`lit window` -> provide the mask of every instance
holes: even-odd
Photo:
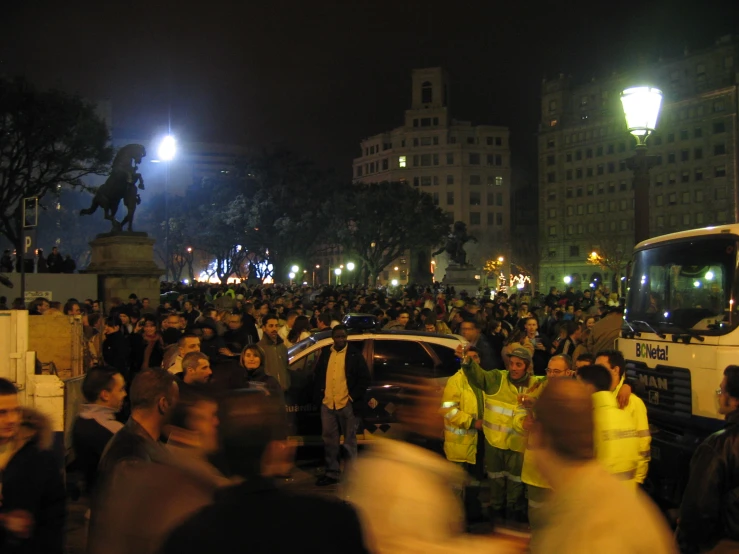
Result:
[[[496,176],[495,179],[495,185],[498,186],[502,186],[503,184],[503,178],[500,176]]]
[[[402,168],[406,168],[407,164],[407,160],[406,156],[399,156],[399,167]]]

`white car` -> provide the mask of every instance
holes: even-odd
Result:
[[[348,347],[360,350],[366,360],[372,379],[362,403],[363,423],[358,433],[360,440],[375,435],[389,435],[393,424],[397,422],[398,395],[402,390],[402,381],[415,378],[431,379],[442,390],[448,378],[460,368],[460,361],[455,352],[457,346],[466,344],[465,338],[457,335],[443,335],[418,331],[386,331],[371,329],[348,333]],[[299,440],[305,443],[320,442],[321,429],[319,407],[313,404],[313,371],[319,358],[328,355],[333,342],[330,331],[322,331],[292,346],[288,351],[292,385],[286,396],[288,412],[295,413],[293,424]]]

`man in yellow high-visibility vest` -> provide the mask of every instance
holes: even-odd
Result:
[[[619,409],[616,398],[611,392],[611,375],[608,369],[598,364],[581,368],[577,378],[589,385],[592,391],[595,457],[610,474],[636,488],[637,468],[642,459],[640,451],[640,442],[634,422],[626,411]]]
[[[478,432],[482,427],[483,399],[482,390],[471,386],[461,368],[456,374],[449,378],[444,390],[442,400],[442,413],[444,417],[444,451],[448,460],[461,465],[468,469],[468,464],[475,467],[477,454]],[[472,347],[467,353],[476,363],[480,363],[479,354]]]
[[[462,368],[471,386],[482,389],[484,400],[483,421],[482,426],[485,437],[485,463],[488,477],[490,481],[491,511],[494,518],[524,521],[526,516],[525,508],[524,487],[521,478],[525,435],[513,428],[513,419],[521,398],[538,380],[529,374],[532,360],[530,351],[523,347],[516,347],[509,354],[509,370],[494,369],[486,371],[467,356],[463,357]],[[457,355],[463,356],[462,346],[457,348]]]
[[[637,396],[631,393],[624,410],[632,419],[639,441],[640,460],[636,471],[636,482],[642,484],[646,477],[651,456],[651,437],[645,403]],[[625,361],[622,353],[616,350],[608,350],[597,353],[596,364],[604,366],[610,372],[612,379],[610,390],[615,398],[624,386],[625,372]]]

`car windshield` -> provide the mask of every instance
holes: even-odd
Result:
[[[679,328],[705,334],[723,334],[735,328],[737,317],[733,312],[732,292],[735,285],[735,277],[737,237],[712,235],[704,237],[672,242],[635,252],[625,318],[627,322],[639,326],[641,321],[663,332],[680,332]],[[643,327],[636,331],[649,331]]]

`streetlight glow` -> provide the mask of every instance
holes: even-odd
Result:
[[[348,262],[346,265],[347,270],[352,271],[355,269],[355,264],[352,262]]]
[[[176,152],[176,142],[175,138],[171,135],[166,135],[162,140],[159,145],[157,153],[160,160],[166,161],[170,161],[175,158]]]
[[[662,101],[662,93],[659,89],[646,86],[628,88],[622,92],[621,99],[629,132],[635,136],[639,140],[655,130]]]
[[[341,275],[342,271],[341,268],[337,268],[334,270],[334,274],[337,276]]]
[[[295,273],[294,272],[290,272],[289,274],[289,278],[292,279],[296,278],[295,277]]]
[[[291,272],[296,273],[298,272],[299,268],[297,265],[292,265],[291,268]]]
[[[504,257],[503,256],[499,256],[498,258],[498,262],[502,263],[504,261]]]
[[[566,276],[565,276],[563,280],[565,284],[570,284],[572,280],[572,277],[568,275]]]
[[[397,279],[393,279],[391,282],[391,285],[394,286],[398,286],[398,281]]]

